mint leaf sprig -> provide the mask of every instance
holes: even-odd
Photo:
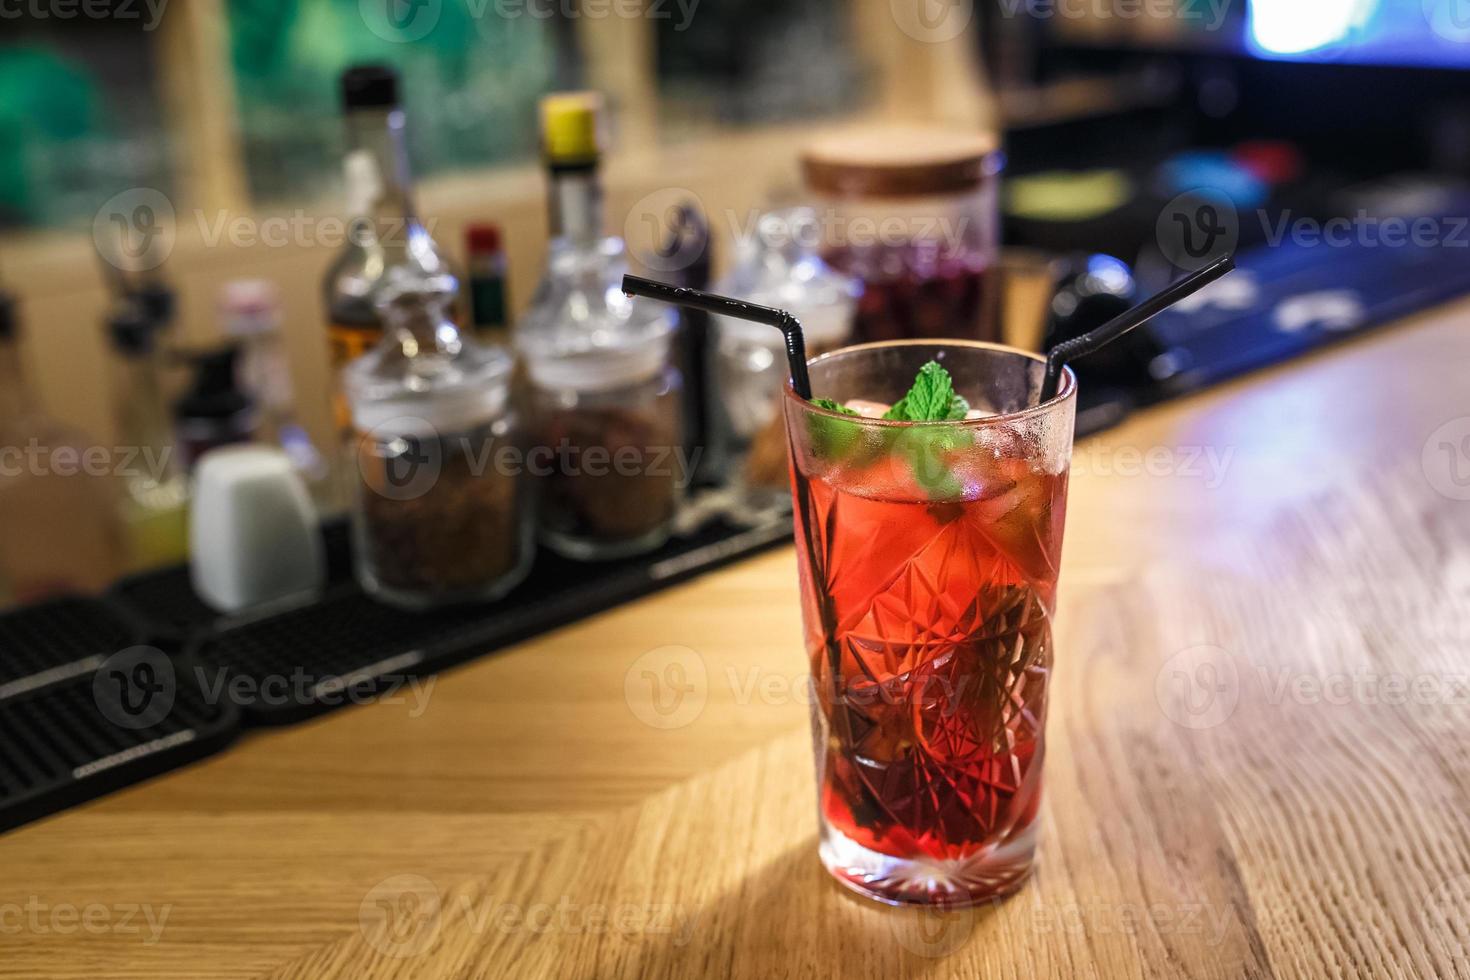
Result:
[[[850,416],[859,416],[858,412],[831,399],[825,398],[813,398],[812,403],[817,407],[827,411],[831,411]]]
[[[847,458],[862,439],[861,429],[855,424],[836,419],[812,415],[807,420],[813,448],[817,454],[825,458],[834,460]],[[859,413],[828,398],[813,398],[812,403],[819,408],[847,416],[858,417]]]
[[[964,420],[970,409],[968,402],[954,391],[953,381],[948,371],[937,362],[931,360],[921,367],[909,392],[884,414],[884,420],[914,422]]]
[[[916,480],[932,499],[947,500],[958,498],[964,491],[964,486],[951,470],[949,463],[950,455],[971,443],[971,434],[965,430],[949,427],[917,427],[903,430],[896,436],[892,448],[906,460]],[[937,361],[929,361],[921,367],[909,392],[884,415],[884,419],[911,422],[959,421],[965,419],[970,409],[968,402],[955,392],[952,377]]]
[[[886,430],[879,445],[864,439],[861,428],[855,424],[823,417],[811,417],[810,422],[813,448],[820,456],[859,466],[884,452],[896,453],[906,461],[919,485],[935,500],[952,500],[962,495],[965,488],[949,467],[949,455],[971,444],[971,433],[954,427],[920,427]],[[968,402],[954,391],[953,378],[937,361],[930,361],[920,369],[910,390],[881,417],[885,420],[907,422],[962,421],[971,409]],[[812,399],[816,407],[856,418],[859,413],[830,399]]]

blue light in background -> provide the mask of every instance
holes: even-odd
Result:
[[[1129,265],[1114,257],[1100,252],[1087,257],[1087,274],[1097,279],[1108,289],[1120,294],[1128,292],[1132,286],[1132,274]]]
[[[1252,209],[1263,206],[1269,198],[1270,187],[1224,152],[1204,150],[1178,153],[1165,161],[1159,168],[1158,176],[1166,193],[1175,195],[1204,190],[1212,191],[1217,196],[1228,198],[1233,206],[1242,209]]]
[[[1303,54],[1347,41],[1354,33],[1364,29],[1378,9],[1379,0],[1250,0],[1250,36],[1252,44],[1265,54],[1286,55]]]
[[[1416,65],[1470,68],[1470,0],[1249,0],[1246,47],[1253,56],[1273,60],[1373,65]]]

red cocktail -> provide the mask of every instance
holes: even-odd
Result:
[[[1032,355],[993,345],[947,341],[916,341],[849,348],[811,362],[813,391],[860,410],[866,418],[824,410],[788,392],[786,413],[792,448],[806,642],[812,670],[823,862],[840,880],[873,897],[896,903],[971,904],[1016,888],[1031,868],[1041,783],[1047,687],[1053,654],[1051,632],[1063,529],[1075,396],[1070,374],[1056,399],[1032,409],[1044,365]],[[932,360],[946,368],[963,403],[944,421],[887,421],[874,417],[902,398],[922,365]]]

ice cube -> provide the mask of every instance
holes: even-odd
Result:
[[[983,428],[980,432],[979,439],[981,445],[997,459],[1023,459],[1027,456],[1025,437],[1021,432],[1009,426],[997,425]]]
[[[891,405],[859,399],[851,399],[846,402],[844,407],[848,408],[863,417],[873,419],[881,419],[890,409]]]

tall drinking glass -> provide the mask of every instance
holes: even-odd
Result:
[[[813,391],[873,415],[903,397],[923,364],[938,360],[972,408],[970,419],[941,422],[895,422],[825,411],[786,389],[785,412],[791,448],[805,638],[815,692],[812,704],[819,804],[820,858],[833,875],[856,891],[892,904],[971,905],[1017,889],[1032,866],[1041,789],[1047,688],[1053,657],[1052,632],[1075,412],[1076,379],[1067,371],[1056,397],[1035,408],[1045,362],[1034,354],[987,343],[929,340],[870,344],[842,349],[809,362]]]

